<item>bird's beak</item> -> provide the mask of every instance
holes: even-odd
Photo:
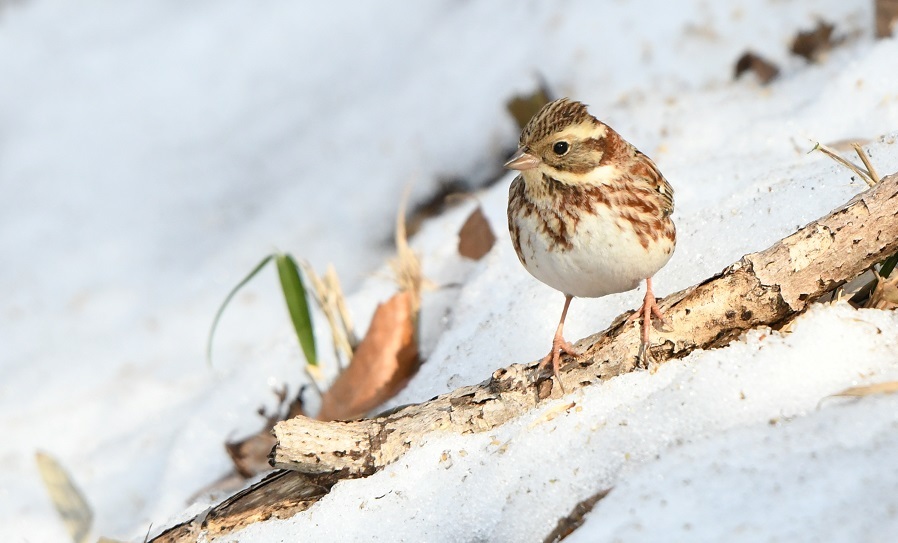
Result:
[[[540,163],[540,159],[534,155],[528,153],[526,147],[521,147],[504,165],[505,168],[521,171],[529,170],[537,167]]]

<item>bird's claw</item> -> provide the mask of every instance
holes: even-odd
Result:
[[[559,369],[562,355],[568,355],[577,358],[581,357],[583,353],[578,350],[571,344],[560,337],[556,337],[553,341],[552,350],[544,357],[540,361],[537,368],[540,372],[551,364],[554,378],[558,383],[563,394],[567,392],[560,377]]]

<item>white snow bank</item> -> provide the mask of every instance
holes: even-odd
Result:
[[[728,348],[703,352],[663,365],[656,374],[642,372],[626,375],[553,401],[496,430],[477,436],[433,435],[383,471],[365,479],[340,483],[313,508],[288,520],[270,521],[246,529],[225,540],[246,542],[270,540],[272,536],[323,541],[538,541],[579,501],[603,489],[615,487],[595,508],[574,541],[740,540],[751,541],[779,539],[857,541],[859,534],[884,535],[898,529],[894,512],[898,502],[892,491],[898,480],[898,468],[891,452],[896,440],[889,433],[898,422],[898,398],[838,399],[820,400],[848,386],[898,379],[898,315],[842,305],[816,306],[796,322],[791,334],[757,330]]]

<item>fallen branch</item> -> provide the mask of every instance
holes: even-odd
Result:
[[[723,347],[757,326],[782,327],[806,310],[810,303],[855,277],[898,250],[898,174],[893,174],[830,214],[806,226],[761,252],[750,254],[702,283],[666,297],[660,304],[668,320],[668,331],[656,332],[651,353],[655,363],[683,357],[695,350]],[[546,375],[534,380],[535,363],[517,364],[495,371],[490,379],[478,385],[464,387],[421,404],[406,406],[372,419],[348,422],[320,422],[300,416],[280,423],[273,429],[278,442],[272,454],[272,465],[291,471],[278,473],[214,508],[209,514],[173,528],[153,541],[194,541],[198,529],[211,537],[274,515],[293,514],[310,506],[338,480],[370,475],[401,456],[424,436],[436,432],[471,433],[490,430],[536,406],[541,399],[562,396],[560,391]],[[569,359],[561,368],[561,377],[569,391],[632,371],[636,366],[640,330],[625,323],[627,315],[621,315],[607,330],[581,340],[577,345],[587,354],[575,362]],[[291,495],[266,489],[266,481],[276,478],[291,480]],[[247,516],[244,508],[251,496],[254,514]]]

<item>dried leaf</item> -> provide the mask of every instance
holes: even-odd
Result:
[[[415,311],[413,307],[413,293],[404,290],[377,307],[367,333],[359,345],[349,366],[323,395],[319,420],[347,420],[360,417],[396,394],[416,372],[419,364],[419,356],[415,331]]]
[[[898,0],[875,0],[876,38],[887,38],[892,36],[895,28],[898,23]]]
[[[55,458],[46,453],[36,452],[37,466],[49,495],[68,532],[75,543],[82,543],[87,540],[93,518],[92,511],[83,495],[75,485],[71,477]]]
[[[738,59],[735,68],[734,79],[738,79],[744,72],[749,71],[754,72],[761,84],[767,84],[778,76],[780,70],[776,65],[753,52],[747,51]]]
[[[834,394],[830,395],[830,397],[864,397],[879,394],[886,394],[898,392],[898,381],[891,381],[865,386],[851,387]]]
[[[820,20],[817,25],[813,30],[799,32],[793,40],[791,48],[791,52],[796,55],[800,56],[811,62],[817,61],[823,53],[827,52],[838,43],[833,37],[834,25],[828,23],[824,21]]]
[[[459,237],[458,250],[461,255],[469,259],[478,260],[487,254],[495,243],[496,238],[480,206],[477,206],[467,219],[459,232]]]
[[[300,389],[297,395],[292,401],[288,400],[286,385],[274,391],[279,401],[278,405],[271,414],[266,413],[265,407],[261,407],[258,412],[262,416],[266,418],[264,427],[257,433],[237,442],[226,442],[225,447],[234,464],[236,472],[243,478],[249,478],[272,469],[269,463],[269,454],[276,443],[271,431],[276,423],[300,415],[304,415],[304,406],[302,398],[305,387]]]
[[[260,473],[270,471],[272,468],[268,461],[269,454],[277,441],[268,428],[264,431],[237,442],[225,442],[225,447],[231,459],[238,474],[244,478],[250,478]]]

